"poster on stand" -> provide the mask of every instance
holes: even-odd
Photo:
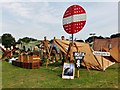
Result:
[[[74,63],[64,63],[63,67],[62,78],[65,79],[74,79],[75,70],[75,66]]]

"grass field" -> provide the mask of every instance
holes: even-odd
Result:
[[[4,61],[2,63],[2,88],[118,88],[118,64],[116,64],[108,68],[105,72],[101,71],[94,70],[90,70],[90,72],[89,72],[84,68],[80,68],[80,78],[76,78],[72,80],[64,80],[61,78],[62,70],[62,66],[58,63],[49,65],[49,67],[47,68],[45,68],[45,65],[44,65],[38,69],[26,69],[17,67]]]

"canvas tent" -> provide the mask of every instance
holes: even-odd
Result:
[[[111,58],[114,58],[110,61],[119,62],[120,62],[120,38],[114,38],[110,39],[95,39],[94,42],[94,50],[96,51],[100,51],[101,49],[105,51],[110,52],[111,56]]]
[[[82,52],[86,53],[83,61],[82,64],[84,66],[87,68],[91,69],[104,70],[108,67],[114,64],[114,62],[112,62],[109,60],[103,57],[101,59],[101,56],[97,56],[93,55],[93,51],[90,47],[89,44],[85,43],[77,42],[75,42],[77,46],[79,51]],[[63,54],[67,54],[67,52],[69,45],[70,41],[55,39],[54,40],[54,44],[56,44],[61,51],[65,53]],[[75,45],[72,49],[73,53],[74,52],[78,50],[75,48]],[[73,55],[72,56],[73,58]]]

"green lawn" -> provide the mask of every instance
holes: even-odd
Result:
[[[81,68],[80,71],[80,78],[76,78],[72,80],[63,80],[61,77],[62,71],[62,67],[59,63],[51,65],[50,64],[48,68],[45,68],[45,65],[44,65],[38,69],[26,69],[17,67],[4,61],[2,63],[2,88],[118,88],[118,64],[116,64],[108,68],[105,72],[101,71],[94,70],[90,70],[90,72],[88,72],[85,68]]]

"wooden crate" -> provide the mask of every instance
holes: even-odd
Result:
[[[33,61],[38,60],[40,61],[40,56],[38,55],[34,55],[32,56],[33,60]]]
[[[24,68],[29,69],[41,68],[40,67],[41,63],[40,60],[40,56],[34,55],[33,56],[27,55],[22,55],[20,56],[19,56],[19,60],[18,61],[12,61],[12,65],[13,65]],[[22,57],[23,59],[24,60],[20,60]]]
[[[30,63],[26,62],[23,62],[23,68],[29,69],[30,67]]]
[[[29,63],[27,62],[23,62],[23,68],[29,69],[33,69],[40,68],[40,62],[38,61],[34,61]]]
[[[25,54],[23,54],[23,62],[27,62],[28,60],[27,59],[27,55]]]
[[[18,55],[18,61],[23,62],[22,55]]]
[[[30,67],[31,69],[40,68],[40,61],[38,60],[34,60],[31,64],[30,62]]]
[[[19,63],[16,61],[12,61],[12,65],[17,66],[19,66]]]
[[[29,55],[27,57],[28,62],[32,62],[33,60],[33,56]]]
[[[18,62],[20,63],[20,67],[23,68],[23,62]]]
[[[24,54],[18,56],[18,61],[23,62],[27,62],[28,60],[27,61],[28,56],[27,58],[28,55]]]
[[[20,67],[20,62],[18,61],[16,61],[16,66]]]

